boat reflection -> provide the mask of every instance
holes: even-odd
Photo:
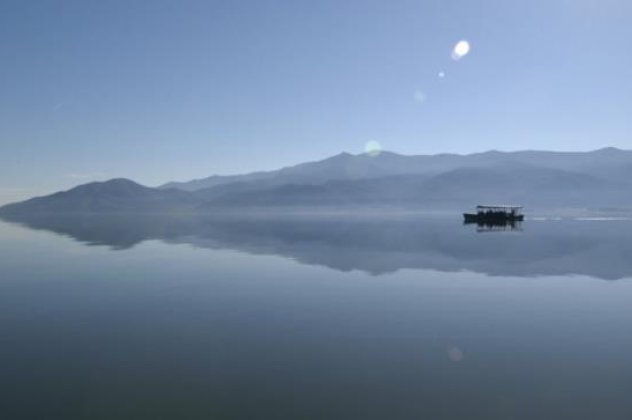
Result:
[[[479,221],[475,222],[471,221],[464,221],[463,224],[466,225],[476,225],[476,231],[480,233],[489,232],[498,232],[515,231],[522,232],[522,221],[510,221],[504,220],[502,221]]]

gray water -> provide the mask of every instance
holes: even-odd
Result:
[[[521,230],[490,232],[462,225],[457,218],[302,217],[208,218],[118,215],[39,218],[0,225],[0,419],[74,419],[632,419],[632,274],[632,220],[527,220]]]

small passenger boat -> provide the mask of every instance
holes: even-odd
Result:
[[[506,205],[480,205],[476,207],[476,213],[463,213],[465,223],[497,224],[502,224],[523,221],[524,217],[522,213],[522,206]]]

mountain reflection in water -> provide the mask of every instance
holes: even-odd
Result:
[[[632,240],[632,221],[623,220],[605,221],[572,220],[528,221],[517,229],[479,234],[474,226],[463,226],[458,217],[366,217],[271,215],[242,217],[175,215],[84,215],[14,217],[11,221],[35,229],[41,229],[70,237],[87,245],[102,245],[117,250],[127,249],[147,240],[159,240],[173,244],[189,244],[196,247],[214,249],[231,249],[253,254],[278,255],[306,264],[319,265],[342,271],[359,270],[376,275],[404,269],[431,269],[448,272],[465,270],[496,276],[586,275],[604,279],[632,278]]]

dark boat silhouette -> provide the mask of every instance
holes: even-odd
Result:
[[[464,223],[473,223],[489,225],[504,225],[510,223],[519,222],[523,221],[524,217],[522,213],[522,206],[506,205],[478,205],[476,208],[476,213],[464,213]]]

